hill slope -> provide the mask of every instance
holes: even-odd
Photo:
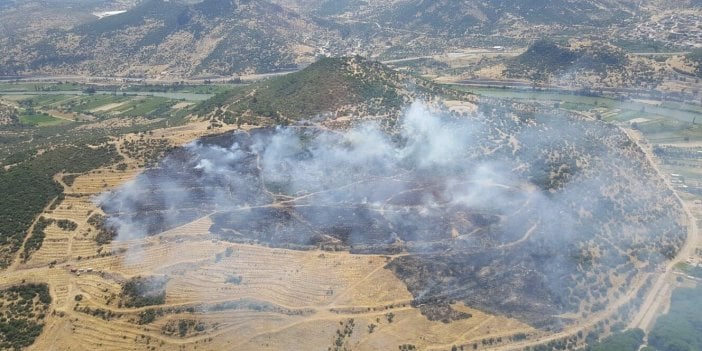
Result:
[[[614,69],[622,69],[629,63],[629,59],[626,53],[619,49],[605,44],[593,44],[574,47],[564,46],[545,40],[540,40],[531,45],[526,51],[511,62],[511,69],[516,71],[520,69],[530,71],[536,71],[550,73],[556,73],[568,70],[583,70],[601,72]]]
[[[510,0],[478,1],[474,0],[460,1],[440,0],[436,1],[414,0],[403,0],[391,2],[377,1],[361,1],[301,0],[297,1],[277,0],[282,4],[299,8],[303,11],[309,11],[321,16],[333,16],[343,14],[353,14],[356,20],[375,22],[393,28],[445,34],[458,35],[483,27],[492,28],[515,22],[530,24],[601,25],[626,18],[637,12],[638,8],[627,1],[618,0],[582,1],[563,0],[551,1],[528,1]]]
[[[442,88],[428,81],[397,72],[379,63],[356,56],[344,58],[323,58],[302,71],[271,79],[220,97],[224,109],[218,110],[233,118],[239,118],[243,116],[255,116],[272,117],[278,121],[307,119],[320,115],[332,115],[336,117],[351,116],[397,116],[410,100],[417,98],[428,99],[437,95],[453,96],[460,93]],[[205,108],[204,112],[210,111]]]
[[[205,75],[229,75],[237,73],[269,72],[295,67],[295,63],[306,55],[312,55],[306,45],[307,35],[317,39],[335,35],[325,31],[313,21],[264,0],[241,1],[229,0],[208,0],[193,4],[161,0],[147,0],[127,12],[80,25],[70,30],[58,32],[31,46],[16,48],[16,54],[2,58],[1,65],[13,73],[32,72],[58,73],[75,72],[96,75],[128,75],[135,76],[164,74],[182,76]]]

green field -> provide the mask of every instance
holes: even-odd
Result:
[[[11,83],[0,83],[0,92],[39,92],[62,91],[81,90],[83,89],[83,85],[76,83]]]
[[[146,85],[136,84],[125,87],[116,85],[89,85],[74,83],[0,83],[0,95],[13,96],[21,95],[26,96],[38,96],[45,98],[55,95],[68,95],[77,96],[84,95],[105,96],[109,95],[116,96],[144,96],[163,97],[176,100],[203,101],[217,94],[228,91],[244,84],[208,84],[192,85],[178,84]],[[89,88],[95,92],[88,93]]]
[[[693,140],[702,140],[702,107],[696,105],[670,102],[663,102],[657,105],[631,100],[622,101],[605,97],[585,96],[564,92],[523,89],[453,86],[457,88],[481,96],[502,99],[508,99],[547,102],[552,102],[554,107],[579,112],[590,112],[594,115],[599,114],[603,120],[611,122],[628,122],[639,117],[646,120],[636,124],[637,128],[643,132],[652,143],[666,143]]]
[[[69,123],[69,121],[62,119],[56,118],[46,114],[36,113],[34,114],[28,114],[30,115],[24,114],[20,115],[19,119],[22,124],[30,125],[43,126],[51,126],[58,125],[66,123]]]

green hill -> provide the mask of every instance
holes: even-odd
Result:
[[[202,105],[200,111],[204,113],[211,111],[213,102],[223,107],[220,111],[230,119],[242,116],[260,116],[274,118],[278,121],[307,119],[324,114],[333,114],[339,116],[360,116],[395,115],[414,98],[429,98],[439,95],[450,96],[462,94],[436,85],[426,80],[397,72],[379,63],[357,56],[344,58],[323,58],[302,71],[270,79],[219,97]]]
[[[567,71],[585,71],[600,74],[606,74],[611,71],[625,69],[630,60],[624,51],[608,44],[598,43],[576,47],[565,46],[546,40],[539,40],[531,45],[526,51],[507,63],[507,75],[514,78],[532,78],[537,77],[546,78],[550,75],[563,73]]]

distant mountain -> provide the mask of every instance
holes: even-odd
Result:
[[[46,10],[36,22],[32,17],[45,1],[27,0],[23,5],[15,4],[8,10],[0,10],[0,20],[5,19],[0,37],[0,75],[44,74],[55,75],[73,74],[141,77],[202,78],[240,74],[267,73],[291,69],[311,63],[319,56],[346,56],[359,54],[370,57],[399,58],[441,53],[456,47],[494,45],[493,41],[508,38],[508,42],[521,44],[538,33],[562,33],[567,26],[578,25],[600,28],[622,23],[640,13],[639,6],[624,0],[565,0],[543,1],[530,0],[456,1],[397,0],[390,2],[378,0],[169,0],[96,0],[92,6],[83,5],[87,0],[70,0],[62,7],[54,0],[45,0],[56,13],[52,18],[52,10]],[[97,10],[108,11],[117,8],[129,11],[97,19],[92,13]]]
[[[380,63],[356,56],[343,58],[323,58],[301,71],[261,82],[240,90],[221,96],[219,104],[223,107],[217,111],[229,121],[255,116],[272,118],[278,123],[297,120],[312,119],[317,116],[341,117],[364,116],[397,116],[405,106],[415,98],[430,99],[441,95],[450,97],[459,93],[442,87],[425,80],[397,72]],[[204,112],[210,111],[205,108]]]
[[[264,0],[207,0],[200,2],[146,0],[125,13],[109,16],[53,34],[31,46],[17,50],[16,55],[2,57],[0,64],[7,73],[39,72],[50,73],[81,73],[95,75],[159,75],[186,76],[231,75],[237,73],[271,72],[293,68],[298,61],[312,61],[314,52],[309,45],[318,46],[316,40],[335,36],[334,32],[325,30],[313,20]]]
[[[79,24],[95,20],[97,16],[93,13],[118,10],[124,10],[134,5],[136,0],[1,0],[0,5],[0,52],[4,53],[0,57],[1,62],[7,57],[21,55],[21,50],[30,46],[58,31],[68,30]],[[8,67],[0,66],[0,73]]]

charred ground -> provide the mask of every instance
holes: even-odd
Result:
[[[203,138],[169,154],[157,168],[145,172],[132,183],[102,198],[102,207],[123,238],[153,235],[208,215],[212,219],[211,235],[230,241],[296,249],[348,250],[354,253],[395,254],[386,267],[405,282],[414,297],[414,303],[429,319],[447,321],[470,317],[449,307],[458,300],[483,310],[515,317],[540,328],[557,329],[577,318],[607,308],[640,273],[655,270],[662,261],[675,255],[685,238],[684,228],[678,224],[680,213],[674,198],[634,144],[614,126],[569,115],[543,111],[531,105],[482,104],[480,113],[468,116],[432,111],[415,104],[390,134],[367,123],[350,129],[333,131],[301,123],[289,127],[264,128]]]

